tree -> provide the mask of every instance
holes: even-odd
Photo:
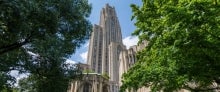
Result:
[[[1,91],[6,92],[12,92],[12,88],[11,90],[10,85],[14,83],[15,82],[15,78],[12,77],[8,74],[4,72],[1,72],[0,70],[0,84],[1,86],[0,87]]]
[[[18,90],[19,89],[18,91],[23,92],[37,92],[36,89],[36,87],[34,87],[35,79],[32,78],[32,76],[28,76],[30,77],[20,79],[18,83],[18,88],[19,86]]]
[[[43,69],[40,71],[47,70],[45,71],[37,74],[33,74],[33,73],[26,78],[23,78],[19,80],[18,85],[19,92],[66,92],[68,88],[69,84],[70,81],[74,79],[80,79],[82,75],[82,71],[75,65],[68,65],[68,68],[70,69],[64,70],[63,67],[51,67],[54,68],[58,68],[56,69]]]
[[[37,76],[45,77],[47,75],[44,72],[48,70],[51,70],[50,74],[54,72],[59,72],[62,78],[66,76],[66,71],[64,65],[65,59],[70,57],[70,55],[74,53],[76,48],[77,48],[88,39],[91,31],[92,25],[87,19],[91,11],[91,5],[89,5],[87,0],[0,0],[0,63],[0,73],[4,74],[5,79],[10,79],[11,76],[6,75],[12,70],[19,70],[21,73],[26,72],[33,74]],[[2,90],[1,88],[5,86],[5,84],[0,84],[0,90]],[[48,78],[52,78],[47,76]],[[7,86],[10,87],[10,85]]]
[[[137,56],[138,61],[127,73],[123,75],[123,86],[121,87],[121,91],[130,88],[137,89],[144,86],[151,88],[152,92],[163,90],[166,92],[171,92],[182,88],[197,92],[200,91],[204,91],[206,92],[212,90],[219,89],[219,86],[213,86],[213,83],[220,84],[220,53],[220,4],[219,0],[142,0],[143,4],[141,7],[136,5],[131,5],[133,12],[132,18],[136,20],[135,24],[137,28],[133,34],[139,36],[140,42],[145,40],[150,41],[148,45],[144,50],[139,52]]]

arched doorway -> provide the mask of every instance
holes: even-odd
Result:
[[[80,85],[80,86],[77,90],[77,92],[92,92],[92,87],[91,83],[87,82],[84,82],[84,83]]]
[[[85,84],[84,82],[83,91],[84,92],[92,92],[92,85],[90,83],[86,82]]]
[[[104,85],[102,89],[102,92],[109,92],[109,86],[108,85]]]

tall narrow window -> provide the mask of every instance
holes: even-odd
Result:
[[[90,87],[92,87],[89,83],[85,83],[83,88],[83,92],[93,92],[91,90],[92,88]]]

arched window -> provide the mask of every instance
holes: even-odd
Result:
[[[108,85],[104,85],[102,89],[102,92],[108,92]]]
[[[119,44],[117,47],[117,56],[119,56],[121,51],[122,51],[122,48]],[[119,57],[116,59],[119,60]]]
[[[92,88],[91,84],[90,84],[87,82],[86,82],[83,87],[83,92],[92,92]]]

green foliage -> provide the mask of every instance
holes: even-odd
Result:
[[[81,44],[85,42],[85,40],[89,38],[92,26],[90,22],[87,19],[91,11],[91,6],[89,5],[87,0],[0,0],[0,73],[7,77],[3,80],[0,79],[0,92],[3,87],[12,87],[7,82],[11,77],[9,73],[12,70],[17,70],[21,73],[27,72],[33,74],[38,82],[39,81],[44,78],[45,82],[41,82],[44,87],[45,91],[37,91],[40,92],[56,92],[49,90],[53,90],[58,86],[49,87],[45,87],[45,85],[51,83],[50,85],[56,81],[54,78],[59,78],[61,82],[59,83],[65,83],[71,77],[76,77],[68,71],[74,71],[69,69],[67,64],[65,64],[65,59],[70,57],[74,53],[76,48],[80,47]],[[58,90],[58,92],[62,92],[65,88],[64,86],[60,86],[62,90]],[[54,79],[54,81],[51,80]]]
[[[106,72],[102,74],[102,78],[103,76],[104,78],[109,80],[110,78],[110,77]]]
[[[125,74],[123,76],[123,86],[121,87],[122,91],[128,88],[132,88],[136,89],[143,86],[150,87],[153,92],[163,90],[166,92],[171,92],[183,88],[188,89],[194,91],[206,91],[211,90],[216,88],[209,87],[213,82],[220,83],[220,53],[220,4],[219,0],[142,0],[144,4],[140,7],[135,5],[131,5],[133,12],[132,20],[133,19],[137,20],[135,24],[137,28],[133,34],[139,36],[140,41],[148,40],[149,42],[148,46],[142,51],[138,53],[137,58],[138,62]],[[195,83],[196,87],[194,88],[188,85],[190,83]]]
[[[11,86],[14,82],[15,84],[15,78],[11,77],[8,73],[2,72],[0,70],[0,83],[1,87],[0,85],[0,90],[7,92],[11,92],[12,91]]]
[[[67,67],[71,69],[66,70],[62,69],[64,67],[57,67],[55,64],[52,68],[54,69],[43,69],[48,71],[35,74],[33,74],[33,73],[26,78],[21,79],[18,84],[18,88],[20,92],[53,92],[66,92],[70,81],[73,79],[79,79],[80,76],[82,72],[74,65],[73,66],[69,66]],[[46,87],[48,88],[45,88]]]
[[[83,70],[83,73],[94,73],[94,71],[90,69],[85,69],[87,70]]]
[[[34,87],[35,80],[31,74],[29,77],[20,79],[18,83],[18,90],[21,92],[37,92],[36,89],[36,87]]]

